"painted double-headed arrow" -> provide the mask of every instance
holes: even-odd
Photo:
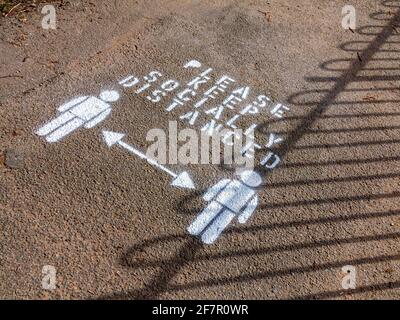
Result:
[[[155,167],[162,170],[167,173],[174,178],[170,185],[182,188],[194,189],[195,187],[193,182],[189,174],[185,171],[179,174],[177,174],[155,160],[150,158],[145,154],[126,143],[122,141],[125,135],[125,134],[108,131],[104,131],[102,132],[105,143],[110,147],[116,144],[133,154],[139,157]]]

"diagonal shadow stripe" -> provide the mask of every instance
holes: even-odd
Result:
[[[191,255],[191,262],[196,262],[218,260],[236,257],[246,256],[267,255],[275,253],[279,253],[296,250],[303,250],[312,249],[320,247],[326,247],[358,243],[373,242],[385,240],[395,240],[400,239],[400,232],[395,233],[352,237],[345,238],[329,239],[303,243],[283,245],[281,245],[265,248],[246,249],[212,254],[208,255]],[[148,263],[127,263],[128,266],[135,267],[149,267],[169,265],[173,264],[176,260],[175,257],[171,259],[152,261]]]
[[[394,211],[382,212],[362,213],[347,215],[304,220],[296,220],[259,225],[247,226],[233,227],[226,232],[226,234],[235,234],[252,233],[260,231],[274,230],[281,229],[313,225],[339,223],[360,220],[373,219],[389,217],[400,217],[400,213],[399,209]],[[128,267],[142,268],[153,267],[162,267],[165,262],[159,260],[140,262],[132,262],[131,256],[134,256],[136,252],[151,251],[154,246],[174,241],[178,242],[183,240],[187,237],[185,233],[176,234],[160,236],[158,237],[145,240],[129,249],[121,259],[121,265]]]
[[[345,265],[351,265],[355,266],[364,265],[394,261],[395,260],[400,260],[400,255],[393,255],[372,257],[368,257],[352,260],[346,260],[315,265],[300,267],[289,268],[281,270],[272,270],[263,272],[243,274],[238,276],[214,278],[201,281],[195,281],[185,284],[171,284],[168,288],[168,292],[194,289],[199,288],[212,287],[226,285],[239,282],[248,282],[277,277],[281,277],[296,274],[301,274],[315,272],[321,270],[329,270],[341,268]],[[126,299],[144,296],[148,292],[144,289],[133,290],[128,292],[113,293],[112,298],[117,299]],[[337,291],[341,294],[343,291]],[[329,293],[331,296],[333,293]]]
[[[341,290],[328,292],[324,292],[313,294],[303,296],[299,296],[292,299],[301,300],[306,300],[327,299],[331,299],[337,297],[356,294],[359,294],[381,290],[385,290],[400,289],[400,280],[395,282],[391,282],[375,284],[354,289],[350,290]]]
[[[372,180],[389,179],[400,178],[400,173],[389,173],[387,174],[374,175],[362,176],[355,176],[335,178],[323,179],[318,179],[302,180],[283,182],[276,182],[265,184],[266,187],[271,188],[282,188],[294,186],[307,186],[315,184],[334,183],[350,182],[363,181]]]
[[[280,167],[276,169],[291,168],[296,168],[301,167],[301,168],[309,166],[309,167],[328,166],[342,165],[365,164],[378,162],[379,163],[400,161],[400,156],[395,156],[391,157],[378,157],[374,158],[356,159],[352,159],[336,160],[321,162],[301,162],[284,164]]]

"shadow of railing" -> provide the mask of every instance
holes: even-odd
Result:
[[[289,116],[282,120],[271,119],[258,129],[265,130],[270,123],[284,121],[295,121],[294,129],[289,132],[285,143],[274,149],[283,158],[290,152],[298,150],[305,152],[311,150],[369,147],[376,145],[396,145],[400,143],[398,139],[333,143],[299,144],[300,140],[307,135],[320,134],[330,135],[334,134],[394,130],[399,130],[400,126],[382,126],[335,129],[312,129],[316,121],[364,119],[366,124],[370,119],[396,117],[400,115],[400,111],[355,113],[350,110],[340,114],[326,114],[327,109],[337,106],[376,106],[400,103],[400,89],[391,82],[400,80],[400,74],[381,74],[400,70],[399,66],[393,66],[400,58],[389,56],[400,52],[400,1],[386,1],[381,4],[386,8],[391,9],[392,13],[378,12],[369,15],[375,24],[362,27],[356,30],[361,37],[374,37],[367,41],[356,41],[343,43],[340,48],[347,53],[356,53],[353,59],[333,59],[320,64],[321,71],[339,73],[338,75],[323,77],[307,77],[306,81],[312,84],[333,83],[332,88],[302,91],[289,97],[288,101],[291,105],[311,109],[305,116]],[[155,277],[143,288],[103,296],[99,299],[153,299],[159,297],[162,293],[258,280],[301,273],[309,273],[352,265],[357,266],[400,260],[399,254],[364,257],[304,266],[258,272],[250,272],[234,276],[218,276],[199,281],[190,280],[183,284],[175,284],[171,281],[188,265],[202,261],[221,260],[234,257],[263,255],[279,252],[318,248],[351,244],[355,245],[381,241],[400,239],[399,231],[385,234],[361,235],[280,245],[263,248],[246,249],[217,253],[204,253],[203,246],[200,242],[184,233],[180,234],[161,236],[142,241],[125,252],[119,261],[123,267],[137,269],[158,268]],[[313,225],[328,225],[341,222],[368,221],[368,219],[400,217],[400,210],[382,210],[382,212],[351,212],[335,217],[327,217],[272,223],[254,226],[232,227],[225,233],[242,235],[268,230]],[[281,209],[291,207],[305,207],[324,204],[399,198],[400,192],[376,193],[263,204],[259,208],[272,209]],[[361,181],[373,181],[400,177],[400,172],[360,175],[322,179],[307,179],[285,182],[267,182],[263,187],[271,189],[298,186],[310,186],[331,183],[337,184]],[[282,165],[277,171],[294,168],[363,165],[377,163],[396,163],[400,161],[400,155],[375,156],[363,159],[330,159],[326,161],[312,161],[290,162]],[[396,288],[400,287],[399,282],[390,282],[361,287],[353,290],[341,290],[294,297],[298,299],[318,299],[339,297],[344,294],[355,294]],[[167,243],[174,248],[180,247],[171,258],[141,259],[138,253],[152,250],[158,245]],[[191,203],[200,195],[200,190],[181,199],[177,205],[177,211],[183,215],[200,212],[201,208],[191,207]],[[398,97],[379,99],[369,97],[341,100],[341,96],[350,94],[356,96],[360,94],[382,93]],[[257,167],[258,171],[267,175],[271,174],[262,167]],[[378,73],[373,75],[367,75],[368,71]],[[353,87],[361,84],[371,87]]]
[[[367,286],[362,286],[355,289],[349,290],[341,290],[325,292],[302,296],[298,296],[293,299],[300,300],[313,300],[330,299],[338,297],[342,297],[359,294],[371,292],[375,292],[387,290],[400,289],[400,281],[395,281],[393,282],[380,283]]]

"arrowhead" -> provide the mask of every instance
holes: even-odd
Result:
[[[172,186],[190,189],[195,189],[194,183],[193,182],[191,178],[187,172],[183,172],[177,176],[173,181],[171,184]]]
[[[108,147],[110,147],[116,143],[117,143],[126,135],[124,134],[118,133],[110,131],[108,131],[102,130],[103,138]]]

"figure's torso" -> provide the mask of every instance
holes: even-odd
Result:
[[[95,97],[89,97],[88,99],[70,109],[69,111],[81,119],[85,121],[88,121],[93,118],[97,116],[101,113],[109,108],[110,108],[109,104]]]
[[[255,190],[236,180],[229,183],[218,195],[216,199],[217,202],[231,210],[236,213],[239,213],[248,202],[255,194]]]

